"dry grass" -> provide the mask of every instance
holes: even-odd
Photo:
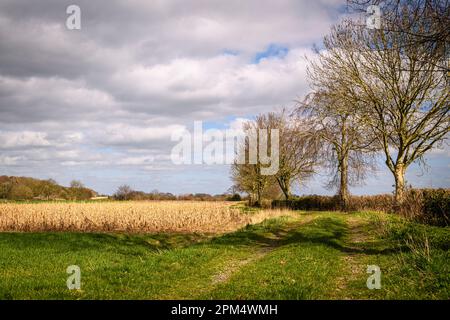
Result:
[[[240,209],[227,202],[157,201],[147,202],[114,202],[92,203],[52,203],[20,204],[8,203],[0,204],[0,231],[36,232],[49,231],[98,232],[117,232],[138,233],[161,232],[186,232],[219,233],[232,231],[249,224],[259,223],[268,218],[292,214],[292,212],[284,210],[262,210],[257,212],[245,213]]]

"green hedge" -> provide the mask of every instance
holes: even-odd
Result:
[[[294,210],[305,210],[328,211],[333,211],[339,209],[339,201],[337,197],[324,196],[316,195],[309,195],[300,197],[290,200],[276,200],[272,201],[272,208],[276,209],[281,208],[288,208]]]
[[[446,226],[450,226],[450,189],[410,189],[406,194],[406,198],[401,208],[395,208],[393,195],[388,194],[368,196],[352,196],[349,201],[348,211],[353,211],[368,210],[383,211],[391,213],[395,212],[410,219],[431,225]],[[272,208],[288,208],[296,210],[335,211],[340,210],[340,205],[339,198],[335,196],[308,195],[289,200],[276,200],[272,201]]]
[[[411,206],[410,212],[415,213],[414,219],[425,223],[433,225],[446,226],[450,226],[450,189],[423,189],[419,190],[412,190],[407,200],[403,209],[404,210]],[[414,199],[419,202],[416,212],[412,212],[415,206],[411,205]]]

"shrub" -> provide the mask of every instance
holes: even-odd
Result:
[[[295,210],[311,210],[322,211],[339,210],[339,201],[337,197],[324,196],[316,195],[311,195],[309,196],[305,196],[299,197],[295,199],[289,200],[274,200],[272,203],[272,208],[289,208]]]
[[[94,196],[95,196],[95,192],[87,188],[73,188],[71,187],[67,189],[67,192],[71,200],[88,200]]]
[[[8,197],[12,186],[11,183],[7,182],[0,184],[0,199],[7,199]]]
[[[400,214],[413,220],[432,225],[442,226],[446,226],[450,225],[450,189],[413,189],[408,191],[404,204],[400,210]]]
[[[236,193],[237,194],[234,194],[230,196],[225,200],[229,201],[241,201],[242,199],[240,195]]]
[[[382,195],[360,196],[351,196],[349,200],[349,206],[348,210],[353,211],[370,210],[377,211],[392,212],[394,207],[394,199],[393,195],[389,194],[380,194]]]
[[[12,200],[29,200],[33,198],[33,194],[32,189],[28,187],[23,185],[13,185],[10,190],[8,198]]]

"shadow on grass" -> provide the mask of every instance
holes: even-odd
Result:
[[[231,246],[254,246],[262,248],[275,248],[283,246],[308,243],[328,246],[345,253],[357,253],[371,255],[397,253],[404,249],[382,240],[376,241],[366,241],[355,243],[351,243],[348,238],[349,234],[348,226],[343,220],[331,217],[323,217],[304,224],[282,224],[266,225],[262,224],[253,226],[249,226],[239,231],[211,240],[212,244]]]
[[[167,233],[154,234],[90,233],[53,232],[37,233],[0,233],[0,245],[6,242],[19,249],[26,248],[46,248],[63,251],[102,250],[112,251],[126,255],[141,255],[147,252],[157,252],[192,246],[208,245],[265,248],[270,249],[290,245],[295,245],[307,243],[312,244],[325,245],[346,253],[359,253],[371,255],[396,253],[405,249],[384,240],[370,241],[364,241],[356,243],[349,241],[349,228],[344,220],[336,217],[319,217],[307,223],[297,222],[291,222],[281,219],[269,220],[260,224],[248,226],[238,231],[211,239],[208,235],[197,234]]]
[[[98,250],[115,250],[119,253],[123,253],[129,255],[140,254],[144,251],[159,251],[172,249],[187,246],[205,239],[207,237],[199,234],[170,234],[166,233],[145,235],[124,234],[88,233],[56,232],[44,232],[40,233],[0,233],[0,245],[5,242],[11,244],[16,248],[20,249],[37,247],[41,248],[45,247],[65,251]]]

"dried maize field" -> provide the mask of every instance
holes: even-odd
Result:
[[[91,203],[34,203],[26,204],[6,203],[0,204],[0,231],[7,232],[33,232],[56,231],[87,232],[115,232],[138,233],[169,232],[177,232],[222,233],[236,230],[248,224],[258,223],[268,218],[290,215],[290,211],[274,210],[264,210],[252,212],[244,212],[233,203],[221,202],[167,201],[151,201],[147,202],[113,202]]]

